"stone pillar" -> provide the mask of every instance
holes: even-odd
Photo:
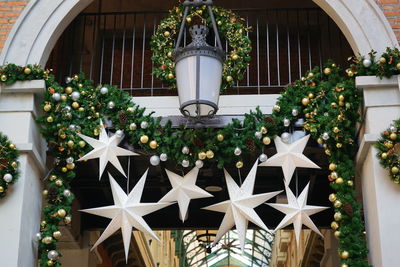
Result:
[[[10,189],[6,197],[0,201],[0,250],[1,266],[16,267],[32,267],[37,266],[37,243],[35,236],[39,231],[39,227],[41,212],[41,202],[42,180],[45,175],[45,171],[46,147],[45,142],[41,137],[38,127],[34,120],[40,111],[39,109],[40,99],[45,89],[45,84],[43,80],[18,82],[11,86],[2,86],[0,98],[0,131],[8,136],[21,152],[19,160],[20,178]]]
[[[364,119],[365,121],[360,134],[360,148],[358,152],[357,159],[358,181],[362,181],[357,186],[361,184],[366,224],[367,239],[369,250],[369,260],[372,265],[376,267],[393,266],[398,266],[399,262],[398,257],[398,252],[400,249],[400,244],[398,240],[400,236],[400,211],[399,207],[400,199],[400,187],[392,182],[387,171],[380,166],[373,143],[378,139],[381,132],[388,128],[392,121],[400,118],[400,102],[399,77],[395,76],[389,79],[381,79],[371,76],[357,77],[356,82],[358,87],[364,91]]]

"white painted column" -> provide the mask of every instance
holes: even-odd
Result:
[[[39,111],[40,98],[43,93],[45,85],[43,80],[18,82],[11,86],[4,86],[1,88],[0,103],[0,131],[8,136],[21,152],[19,160],[20,178],[10,189],[6,197],[0,201],[0,250],[1,266],[14,267],[32,267],[37,266],[37,243],[35,236],[39,229],[42,199],[41,200],[42,182],[45,171],[45,155],[46,147],[45,142],[41,137],[38,127],[34,120]]]
[[[369,261],[374,267],[399,266],[398,253],[400,250],[400,244],[398,241],[400,237],[400,211],[399,207],[400,199],[400,186],[392,182],[387,171],[380,166],[373,143],[378,139],[381,132],[388,128],[392,121],[400,118],[400,102],[399,77],[395,76],[390,79],[381,79],[370,76],[357,77],[356,83],[358,87],[362,89],[364,93],[364,108],[365,120],[360,137],[360,148],[357,157],[357,166],[359,178],[361,182],[365,216],[367,237],[369,252]]]

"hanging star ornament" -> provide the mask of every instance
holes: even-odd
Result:
[[[148,170],[143,175],[139,181],[128,195],[123,191],[119,185],[109,173],[114,205],[110,206],[88,209],[82,210],[80,211],[92,214],[112,219],[107,227],[93,246],[92,250],[118,230],[121,228],[126,259],[127,262],[132,231],[132,227],[140,231],[147,233],[157,240],[159,240],[142,217],[153,212],[173,204],[174,203],[140,203],[141,198]]]
[[[118,146],[122,138],[115,135],[109,138],[101,121],[101,131],[98,140],[78,133],[78,136],[90,144],[94,148],[91,151],[78,160],[79,161],[87,160],[92,159],[99,158],[99,180],[100,180],[108,162],[109,162],[122,174],[126,177],[126,175],[117,157],[120,156],[136,156],[139,155],[129,150],[124,149]]]
[[[311,206],[307,205],[307,199],[309,187],[309,182],[297,199],[293,193],[287,185],[286,188],[286,195],[287,193],[288,204],[284,204],[266,203],[268,205],[286,214],[286,215],[280,223],[276,228],[275,231],[283,228],[288,225],[292,223],[294,227],[297,245],[299,247],[300,236],[300,232],[303,224],[305,225],[315,232],[322,236],[322,235],[318,229],[312,221],[309,216],[315,214],[324,210],[329,208],[328,207],[316,206]]]
[[[226,182],[230,200],[222,202],[203,208],[203,209],[225,213],[225,215],[220,226],[212,246],[215,246],[222,237],[226,233],[235,225],[237,230],[242,251],[244,251],[246,233],[248,226],[248,221],[252,222],[264,230],[269,231],[267,227],[255,211],[254,208],[262,204],[283,191],[279,191],[253,195],[253,191],[255,182],[258,161],[256,161],[243,184],[239,187],[226,170],[224,168]]]
[[[313,168],[321,168],[313,162],[302,154],[309,139],[310,135],[308,135],[290,144],[283,143],[280,137],[276,137],[274,140],[277,151],[278,152],[266,161],[260,164],[259,166],[281,166],[283,171],[285,184],[289,185],[296,167]]]
[[[173,202],[177,201],[179,206],[180,217],[183,223],[187,214],[189,204],[192,199],[197,199],[202,198],[213,197],[213,195],[209,193],[197,186],[196,187],[196,182],[199,170],[197,167],[195,167],[183,177],[176,174],[168,170],[166,172],[171,183],[172,188],[164,197],[160,199],[160,202]]]

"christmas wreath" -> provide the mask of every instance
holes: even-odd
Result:
[[[244,25],[244,19],[237,16],[231,11],[218,7],[212,7],[218,27],[218,30],[223,40],[226,40],[229,46],[228,56],[224,62],[223,69],[221,91],[236,84],[236,82],[244,79],[244,73],[250,62],[251,42],[248,36],[250,28]],[[184,5],[171,9],[168,17],[162,20],[151,40],[151,48],[153,52],[152,60],[156,65],[153,72],[163,83],[171,88],[176,88],[176,82],[173,55],[175,47],[174,41],[179,30],[183,15]],[[200,7],[191,7],[186,20],[187,24],[197,23],[211,25],[211,20],[209,14],[206,10],[206,6]]]
[[[388,129],[381,133],[380,139],[375,143],[375,147],[376,147],[378,151],[377,156],[379,158],[381,166],[386,169],[389,170],[389,174],[394,183],[399,184],[400,182],[400,172],[399,174],[400,166],[400,119],[393,121],[392,125]]]
[[[0,198],[3,198],[5,196],[10,185],[14,183],[17,179],[19,174],[18,169],[18,163],[17,158],[18,160],[19,153],[14,144],[4,135],[0,132]]]

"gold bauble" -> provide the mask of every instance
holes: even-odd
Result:
[[[53,266],[54,265],[54,261],[52,260],[48,260],[47,262],[47,266]]]
[[[329,196],[329,201],[331,202],[335,202],[337,199],[336,195],[333,193],[332,192]]]
[[[342,148],[342,143],[337,143],[336,146],[338,148]]]
[[[313,93],[309,93],[308,96],[309,99],[313,99],[314,98],[314,94]]]
[[[135,123],[131,123],[129,127],[131,131],[135,131],[137,129],[137,125]]]
[[[308,105],[310,101],[309,98],[303,98],[302,101],[301,101],[304,106],[307,106]]]
[[[207,156],[208,155],[204,152],[200,152],[198,153],[198,157],[200,160],[204,160]]]
[[[196,12],[197,14],[202,15],[203,11],[200,9],[199,8]]]
[[[222,21],[218,21],[217,23],[218,25],[222,25]]]
[[[0,77],[1,81],[3,81],[3,82],[7,80],[7,76],[5,75],[1,75],[1,79]]]
[[[221,142],[222,141],[224,140],[224,135],[222,134],[218,134],[217,136],[217,140]]]
[[[241,168],[242,168],[244,164],[243,163],[242,161],[238,161],[236,164],[236,168],[240,169]]]
[[[329,166],[329,170],[334,171],[337,169],[337,165],[334,163],[330,163]]]
[[[400,70],[400,63],[397,63],[396,66],[397,69]]]
[[[382,57],[379,58],[379,63],[383,64],[386,63],[386,58]]]
[[[79,107],[78,110],[79,112],[83,112],[84,110],[84,108],[83,107]],[[96,114],[98,114],[97,112]]]
[[[391,170],[392,174],[397,174],[399,172],[399,168],[395,166],[391,168]]]
[[[337,172],[333,171],[332,173],[331,171],[330,177],[331,175],[332,179],[337,179],[338,177],[338,176]]]
[[[61,170],[64,174],[65,173],[69,170],[65,167],[62,167]]]
[[[238,60],[239,58],[240,57],[236,54],[233,54],[232,57],[233,60]]]
[[[99,134],[99,130],[97,128],[93,130],[93,134],[96,136],[100,135]]]
[[[128,107],[127,110],[128,113],[133,113],[135,110],[135,108],[133,107]]]
[[[388,148],[390,149],[393,148],[393,143],[390,141],[385,141],[384,145]]]
[[[306,76],[309,78],[313,78],[314,76],[315,75],[311,72]]]
[[[53,236],[56,240],[57,239],[61,238],[62,235],[60,231],[57,231],[53,232]]]
[[[64,223],[66,224],[70,224],[72,220],[71,217],[72,216],[66,216],[64,219]]]
[[[391,141],[392,140],[396,140],[397,138],[397,134],[395,133],[391,133],[390,136]]]
[[[212,159],[214,156],[214,152],[212,150],[208,150],[206,153],[206,157],[209,159]]]
[[[334,207],[336,208],[340,208],[342,205],[341,201],[337,200],[334,202]]]
[[[323,144],[324,142],[322,138],[318,138],[317,141],[318,144]]]
[[[0,193],[3,193],[4,191],[4,189],[1,185],[0,187]]]
[[[79,77],[76,73],[73,77],[74,80],[77,81],[79,80]]]
[[[72,87],[66,87],[65,90],[65,94],[66,92],[69,96],[73,91]]]
[[[335,212],[334,217],[335,221],[340,221],[342,218],[342,214],[339,212]]]
[[[191,17],[187,17],[186,20],[189,24],[192,20]]]
[[[52,106],[50,104],[46,104],[45,106],[44,104],[43,110],[46,112],[50,111]]]
[[[146,135],[144,135],[140,137],[140,142],[143,143],[147,143],[149,141],[149,137]]]
[[[324,151],[326,155],[330,156],[331,155],[331,151],[329,149],[325,149],[325,151]]]
[[[62,186],[63,185],[63,181],[59,179],[58,178],[55,182],[56,185],[58,186]]]
[[[57,212],[58,216],[62,218],[64,218],[66,216],[67,212],[63,209],[59,209]]]
[[[334,234],[336,238],[339,238],[341,233],[340,231],[335,231]]]
[[[83,88],[83,84],[79,83],[78,86],[78,88]]]
[[[169,79],[173,79],[174,78],[174,74],[170,73],[169,72],[168,77]]]
[[[338,102],[339,106],[344,106],[345,105],[344,101],[340,101]]]
[[[50,244],[53,240],[53,238],[49,236],[45,236],[47,237],[42,238],[41,242],[45,244]]]
[[[345,251],[342,251],[340,255],[341,258],[344,259],[348,259],[350,255],[349,256],[349,252]]]
[[[260,131],[262,134],[266,134],[268,131],[266,127],[262,126],[260,129]]]
[[[327,75],[331,74],[331,69],[329,68],[325,68],[323,72],[324,72],[325,75]]]
[[[43,220],[44,221],[41,221],[40,225],[42,228],[46,227],[47,223],[47,222]]]
[[[73,108],[76,109],[80,107],[78,106],[80,106],[78,102],[73,102],[72,105]]]
[[[49,179],[51,181],[53,181],[57,179],[57,176],[55,175],[51,175]]]
[[[61,101],[65,102],[67,100],[67,96],[63,94],[62,96],[61,94]]]
[[[269,145],[271,143],[271,139],[268,137],[264,137],[263,140],[263,144],[265,145]]]
[[[31,74],[31,72],[32,72],[30,68],[26,67],[24,69],[24,73],[27,75]]]
[[[11,163],[11,165],[15,170],[18,166],[18,163],[14,161],[14,162]]]
[[[169,31],[165,31],[164,34],[165,37],[169,37],[170,36],[170,32]]]
[[[333,130],[334,133],[337,133],[341,130],[337,127],[334,127]]]
[[[336,108],[337,107],[337,103],[333,102],[332,101],[331,106],[332,108]]]
[[[66,134],[65,133],[61,133],[60,135],[59,133],[59,137],[62,139],[65,139],[66,138]]]
[[[80,142],[78,143],[81,148],[85,147],[86,144],[85,141],[81,140],[82,141],[78,141]]]
[[[67,143],[67,144],[69,148],[73,148],[74,144],[75,143],[71,140],[70,139]]]
[[[54,117],[51,116],[47,117],[46,121],[49,123],[52,123],[53,122],[53,118]]]
[[[344,101],[344,99],[345,99],[343,95],[339,95],[338,100],[340,101]]]
[[[343,267],[349,267],[348,264],[344,263],[340,266]]]
[[[353,186],[354,184],[355,183],[351,180],[348,180],[347,183],[349,186]]]
[[[336,184],[342,184],[344,182],[343,178],[340,177],[335,180]]]
[[[231,76],[227,76],[226,79],[227,82],[231,82],[233,79],[233,77]]]
[[[42,193],[43,196],[47,196],[48,194],[48,190],[43,190]]]
[[[159,146],[158,145],[157,141],[153,140],[154,141],[151,141],[149,145],[151,147],[149,148],[155,149]]]
[[[167,56],[170,58],[172,58],[173,54],[172,52],[168,52]]]
[[[382,159],[386,159],[388,155],[386,154],[388,153],[382,153],[381,156]]]
[[[11,144],[10,143],[9,148],[15,150],[16,148],[17,147],[13,144]]]
[[[66,166],[68,170],[73,170],[75,167],[75,163],[67,163],[67,164]]]
[[[335,221],[334,220],[331,224],[331,228],[334,230],[337,230],[339,228],[339,224]]]

